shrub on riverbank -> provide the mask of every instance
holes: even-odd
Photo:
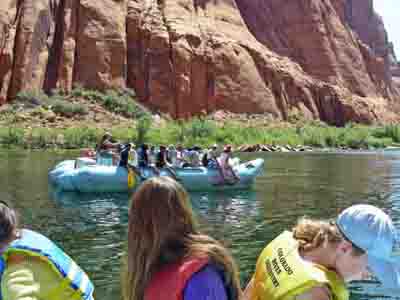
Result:
[[[98,104],[108,111],[127,118],[139,118],[150,113],[136,101],[136,96],[134,91],[129,89],[109,90],[103,92],[92,90],[88,90],[78,86],[69,93],[65,93],[61,90],[54,90],[48,95],[41,91],[21,91],[17,96],[11,107],[10,113],[15,113],[22,110],[41,110],[51,111],[59,116],[70,117],[85,115],[89,114],[89,104]]]
[[[53,111],[56,114],[67,117],[70,117],[78,115],[84,115],[88,114],[88,109],[86,105],[79,103],[74,103],[70,101],[72,100],[67,100],[67,96],[64,95],[58,92],[56,92],[49,96],[42,92],[38,91],[24,91],[17,94],[15,105],[17,106],[22,104],[31,108],[42,109]]]
[[[236,146],[247,144],[253,145],[257,144],[277,146],[311,146],[317,148],[341,148],[360,149],[383,148],[400,142],[400,126],[394,125],[371,127],[350,124],[343,128],[330,127],[320,123],[311,123],[303,126],[265,127],[247,127],[240,123],[232,121],[226,122],[222,125],[210,120],[195,118],[189,121],[165,121],[161,126],[153,126],[153,120],[148,116],[141,117],[130,127],[115,127],[110,129],[114,137],[123,142],[134,142],[138,143],[145,142],[153,144],[182,144],[189,147],[195,145],[205,147],[215,143],[222,144],[232,144]],[[93,147],[104,133],[102,129],[84,127],[60,129],[40,128],[24,129],[14,126],[0,128],[0,146],[7,147],[44,148],[49,147],[57,147],[70,149],[74,148]]]

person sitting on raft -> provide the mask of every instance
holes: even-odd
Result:
[[[349,300],[349,293],[346,286],[346,282],[363,279],[370,271],[388,288],[400,293],[400,262],[394,260],[394,254],[398,245],[396,230],[389,216],[378,208],[370,205],[355,205],[346,209],[332,222],[311,220],[306,218],[300,220],[292,232],[286,231],[273,240],[262,252],[257,262],[255,273],[245,292],[245,300],[281,300],[298,299],[321,300]]]
[[[219,155],[218,146],[217,144],[214,144],[208,152],[208,155],[210,159],[217,159]]]
[[[96,150],[96,160],[97,164],[102,165],[115,165],[118,158],[116,154],[112,151],[118,149],[121,143],[117,143],[113,142],[111,133],[106,132],[103,136],[98,144],[97,143]]]
[[[80,267],[54,243],[40,233],[25,229],[19,229],[16,211],[9,206],[6,202],[0,201],[0,276],[1,284],[0,299],[9,300],[64,300],[68,299],[93,300],[93,293],[94,289],[93,285],[88,277]]]
[[[186,155],[187,151],[185,150],[181,144],[178,144],[176,148],[177,155],[176,164],[179,168],[183,167],[186,162]]]
[[[200,157],[199,151],[199,147],[197,146],[195,146],[191,148],[186,149],[188,150],[184,152],[184,159],[185,161],[182,166],[183,168],[187,168],[188,167],[193,168],[200,167],[202,164]]]
[[[162,169],[164,169],[169,172],[172,177],[176,180],[178,180],[177,174],[176,173],[172,167],[172,165],[168,162],[167,155],[167,150],[165,146],[164,145],[160,145],[160,147],[159,151],[156,156],[156,167],[158,170],[159,171]]]
[[[123,279],[123,300],[130,300],[179,300],[238,300],[241,295],[240,285],[237,267],[227,249],[218,242],[210,237],[201,233],[195,220],[188,194],[180,184],[171,178],[165,177],[153,177],[142,184],[135,193],[130,203],[128,226],[128,244],[126,262],[126,269]]]
[[[158,176],[160,175],[158,169],[154,166],[150,164],[149,155],[149,145],[147,144],[142,144],[138,150],[137,153],[138,161],[138,165],[139,169],[144,169],[149,168],[153,171],[156,176]],[[142,174],[142,172],[139,173]]]
[[[202,166],[204,167],[208,167],[209,160],[208,156],[208,152],[204,152],[206,153],[203,153],[201,161],[202,161]]]
[[[131,145],[130,152],[129,151],[128,161],[129,165],[136,167],[138,167],[138,158],[136,148],[135,150],[136,146],[134,143],[129,144]]]
[[[203,166],[212,169],[218,169],[218,160],[217,162],[218,156],[218,146],[219,145],[215,144],[210,149],[203,154],[202,162]]]
[[[129,143],[121,147],[122,149],[121,148],[120,154],[119,167],[123,167],[127,169],[130,167],[129,162],[129,156],[131,151],[132,145]]]
[[[174,145],[169,145],[167,152],[167,159],[169,163],[170,163],[173,168],[179,168],[180,166],[179,162],[178,161],[178,152],[175,147]]]
[[[148,148],[149,150],[148,144],[142,144],[139,148],[137,152],[138,158],[138,166],[141,168],[145,168],[149,166],[149,161]]]
[[[150,145],[149,147],[148,154],[148,162],[150,166],[155,167],[156,163],[156,158],[158,151],[157,151],[155,146],[154,145]]]
[[[201,148],[199,146],[195,146],[189,151],[188,156],[189,162],[191,167],[200,167],[202,164],[200,157],[200,152]]]
[[[122,146],[121,147],[119,165],[119,167],[130,168],[136,171],[137,173],[137,168],[135,164],[134,163],[136,159],[133,159],[131,156],[134,149],[133,150],[134,145],[130,143],[127,144]],[[136,151],[135,151],[133,155],[137,154],[136,153]]]
[[[135,174],[139,176],[142,180],[146,180],[145,179],[142,175],[139,168],[135,165],[130,163],[131,159],[130,158],[133,148],[133,144],[129,143],[124,146],[123,146],[121,151],[120,154],[119,167],[123,167],[127,169],[128,173],[128,177],[131,170],[134,172],[132,175]]]
[[[229,161],[232,157],[232,146],[230,145],[226,145],[223,151],[220,156],[217,160],[220,172],[220,174],[222,177],[225,184],[234,184],[239,181],[240,181],[240,178],[238,177],[233,169],[229,163]]]

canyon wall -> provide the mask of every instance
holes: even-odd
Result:
[[[75,84],[91,89],[130,88],[135,89],[139,101],[152,110],[166,112],[177,118],[184,118],[217,110],[226,110],[239,113],[263,113],[284,121],[294,115],[309,119],[320,119],[331,124],[342,125],[349,121],[368,123],[398,121],[400,97],[398,79],[392,79],[399,69],[381,18],[374,13],[372,0],[123,0],[2,0],[0,4],[0,104],[13,100],[20,90],[42,89],[49,93],[55,87],[69,92]]]

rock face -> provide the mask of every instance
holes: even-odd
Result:
[[[233,112],[266,113],[280,119],[287,119],[294,115],[300,115],[306,119],[319,119],[339,126],[350,120],[365,123],[398,121],[400,94],[397,83],[391,76],[396,73],[395,56],[389,42],[381,19],[374,13],[371,0],[214,0],[2,0],[0,4],[0,103],[13,99],[19,90],[43,89],[47,91],[58,88],[68,91],[76,84],[91,88],[102,89],[126,87],[134,88],[141,102],[152,109],[167,112],[178,118],[220,110],[228,110]]]
[[[362,42],[368,45],[372,51],[374,55],[382,57],[389,68],[392,64],[396,63],[396,58],[393,47],[389,40],[382,18],[374,12],[373,4],[373,0],[353,0],[351,1],[347,1],[346,10],[346,19],[351,28],[357,33]]]
[[[17,16],[17,9],[15,1],[9,0],[5,0],[0,2],[0,104],[6,102],[7,98],[7,91],[11,81],[12,74],[12,70],[14,58],[14,45],[16,33],[18,17]]]

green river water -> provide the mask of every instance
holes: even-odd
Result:
[[[223,193],[201,193],[191,194],[192,204],[197,214],[203,230],[214,237],[223,241],[232,251],[241,271],[242,284],[246,284],[253,270],[258,255],[265,245],[285,229],[291,228],[299,217],[306,215],[317,218],[332,218],[341,210],[355,203],[370,203],[385,209],[393,218],[397,226],[400,226],[400,152],[376,152],[372,153],[345,153],[272,154],[242,155],[242,160],[262,156],[266,161],[264,173],[258,177],[254,189],[246,191]],[[120,298],[120,264],[124,252],[127,229],[128,207],[128,194],[101,194],[95,195],[56,193],[49,188],[47,176],[48,172],[57,162],[75,157],[75,152],[11,151],[1,150],[0,155],[0,199],[11,202],[19,211],[24,226],[37,230],[54,240],[88,272],[96,287],[96,299],[108,300]],[[377,283],[359,283],[351,284],[352,299],[400,299],[398,295],[392,295]]]

